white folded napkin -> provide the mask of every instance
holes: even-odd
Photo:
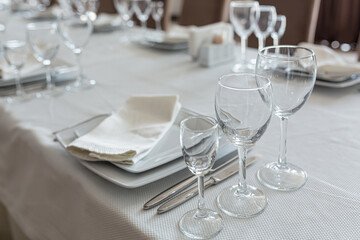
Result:
[[[133,164],[145,157],[166,133],[173,123],[182,105],[178,102],[178,96],[171,95],[169,96],[137,96],[129,98],[120,108],[91,131],[75,140],[67,146],[67,150],[73,155],[84,160],[95,161],[101,160],[117,162],[125,164]]]
[[[189,53],[195,61],[199,55],[199,51],[201,46],[206,43],[213,43],[217,44],[228,43],[233,42],[233,29],[231,24],[222,22],[211,24],[200,27],[196,27],[194,26],[190,28],[189,43]]]
[[[311,49],[315,52],[317,63],[318,71],[317,76],[322,79],[334,81],[343,81],[347,79],[354,74],[360,74],[360,63],[351,63],[347,62],[344,58],[335,51],[328,47],[323,45],[319,45],[308,43],[300,43],[299,46],[305,47]]]

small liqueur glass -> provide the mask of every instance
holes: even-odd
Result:
[[[215,236],[220,232],[223,227],[223,219],[217,212],[205,208],[204,191],[204,176],[212,167],[215,161],[219,143],[219,133],[218,124],[214,118],[202,116],[193,116],[182,121],[180,125],[180,141],[185,162],[192,173],[198,176],[198,185],[199,193],[198,208],[188,212],[180,219],[179,224],[180,230],[185,236],[196,239],[207,239]]]

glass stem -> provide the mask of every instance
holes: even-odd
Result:
[[[82,51],[80,50],[76,51],[75,53],[78,69],[78,73],[77,80],[76,80],[78,84],[82,84],[83,80],[83,70],[81,62],[81,55]]]
[[[247,37],[241,37],[241,62],[244,66],[246,63],[246,55],[247,41]]]
[[[277,37],[273,38],[273,42],[274,46],[278,46],[279,44],[279,39],[280,38]]]
[[[278,164],[282,167],[288,166],[287,165],[287,158],[286,156],[287,152],[287,148],[286,144],[287,140],[287,130],[288,118],[286,117],[281,117],[281,138],[279,154],[280,153],[278,160]]]
[[[264,46],[264,38],[261,36],[259,36],[258,39],[258,50],[261,50]]]
[[[14,70],[16,71],[16,77],[15,82],[16,80],[16,95],[19,96],[23,95],[24,93],[24,92],[20,79],[20,70],[18,69]]]
[[[53,89],[54,86],[53,85],[51,77],[51,70],[50,65],[51,67],[50,63],[46,63],[48,64],[44,64],[46,68],[46,89],[49,90]]]
[[[196,215],[198,217],[205,217],[206,213],[204,210],[205,205],[204,194],[204,175],[199,175],[198,178],[198,191],[199,195],[198,202],[198,207]]]
[[[146,21],[141,21],[141,27],[144,33],[146,30]]]
[[[239,171],[238,188],[236,194],[246,194],[247,190],[246,177],[246,164],[247,150],[245,146],[240,146],[238,147],[239,165]]]
[[[160,20],[157,20],[156,23],[156,29],[157,31],[161,31],[161,24]]]

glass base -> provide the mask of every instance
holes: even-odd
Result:
[[[66,89],[68,91],[72,91],[76,92],[84,90],[89,89],[96,85],[96,81],[94,80],[84,79],[80,81],[76,81],[72,84],[67,86]]]
[[[217,205],[221,211],[230,216],[240,218],[249,218],[257,215],[261,213],[267,208],[268,202],[266,195],[260,190],[252,186],[247,186],[247,193],[238,193],[238,187],[239,186],[235,185],[231,187],[226,189],[225,189],[218,195],[217,200]]]
[[[305,185],[307,178],[307,173],[302,169],[292,164],[287,164],[287,166],[280,166],[277,162],[273,162],[267,164],[262,168],[257,171],[257,177],[261,184],[268,188],[281,191],[293,191],[298,189]]]
[[[203,216],[197,216],[198,209],[196,209],[186,213],[179,221],[179,227],[181,232],[186,236],[190,238],[197,239],[208,239],[214,237],[222,230],[223,226],[223,220],[220,214],[216,212],[209,209],[203,209],[204,213]]]
[[[255,71],[255,64],[254,64],[250,62],[245,62],[244,64],[240,63],[235,64],[232,69],[233,72],[238,73],[243,73],[241,72],[250,73],[254,73]]]
[[[21,103],[27,101],[33,98],[33,94],[29,94],[25,93],[24,94],[8,97],[7,96],[6,101],[8,104]]]
[[[37,98],[48,99],[62,95],[64,93],[64,89],[62,88],[55,88],[56,87],[52,88],[43,90],[45,91],[37,92],[36,95]]]

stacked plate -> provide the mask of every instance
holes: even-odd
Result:
[[[171,51],[175,51],[186,50],[188,47],[188,41],[186,38],[180,37],[169,37],[165,34],[161,32],[159,33],[155,31],[148,36],[141,40],[140,40],[139,44],[143,45],[144,46],[153,48],[161,50]]]
[[[180,122],[184,119],[197,113],[195,113],[186,109],[181,109],[174,123],[168,132],[152,150],[147,156],[135,164],[131,165],[127,165],[103,161],[93,162],[77,159],[84,166],[96,174],[113,183],[126,188],[134,188],[142,186],[163,178],[181,170],[186,168],[186,165],[183,159],[179,140],[180,138]],[[110,115],[104,114],[95,117],[72,127],[56,132],[55,136],[59,143],[66,149],[67,145],[80,136],[85,134],[94,128]],[[224,137],[220,139],[219,149],[217,157],[219,159],[234,151],[234,147]],[[72,157],[70,153],[68,157]]]
[[[360,70],[358,69],[348,69],[350,70],[345,72],[341,71],[337,72],[332,72],[331,74],[328,72],[321,71],[319,68],[317,76],[316,85],[321,86],[333,88],[341,88],[350,87],[360,83]]]

